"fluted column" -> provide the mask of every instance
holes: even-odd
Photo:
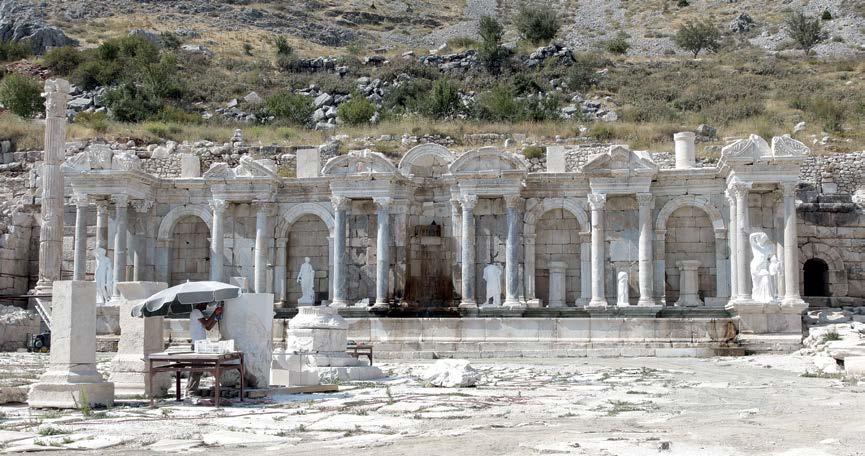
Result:
[[[654,239],[653,252],[655,257],[654,266],[654,286],[655,302],[659,305],[666,306],[666,285],[665,281],[666,275],[666,229],[656,229],[654,232]]]
[[[793,183],[786,182],[781,184],[783,195],[784,217],[784,254],[785,292],[783,301],[784,305],[793,305],[802,303],[799,287],[798,228],[795,200],[795,196],[797,185]]]
[[[460,264],[461,252],[460,248],[461,230],[461,202],[455,197],[450,200],[451,206],[451,227],[453,248],[451,270],[451,283],[454,291],[459,289]]]
[[[604,248],[605,243],[604,224],[604,211],[606,200],[606,195],[599,193],[592,193],[588,195],[588,199],[591,209],[591,276],[592,280],[591,284],[592,294],[591,300],[589,306],[594,307],[598,306],[607,307],[607,302],[605,296],[605,278],[604,261],[605,257]]]
[[[393,200],[388,197],[377,197],[372,199],[377,207],[377,223],[378,227],[376,243],[377,249],[376,274],[376,298],[375,307],[386,307],[388,304],[388,293],[389,285],[388,280],[390,265],[390,206]]]
[[[113,276],[114,281],[113,298],[119,298],[120,294],[117,283],[126,281],[127,251],[128,213],[129,196],[122,194],[112,195],[115,206],[115,226],[114,249]]]
[[[268,247],[267,243],[268,221],[271,210],[272,203],[266,202],[259,202],[256,217],[256,232],[254,256],[254,289],[256,293],[265,293],[267,284],[267,251]]]
[[[76,205],[75,235],[74,244],[73,280],[77,281],[81,281],[85,280],[86,270],[86,259],[87,231],[86,216],[89,203],[87,194],[77,194],[74,200]]]
[[[108,207],[109,201],[105,199],[96,200],[96,239],[95,243],[96,247],[104,249],[107,255],[109,245],[107,240],[108,232],[108,217],[109,219]]]
[[[580,232],[580,298],[578,298],[578,305],[586,306],[591,300],[591,244],[591,232]]]
[[[727,235],[726,230],[715,231],[715,252],[716,260],[715,264],[716,270],[716,298],[730,299],[730,276],[727,268],[728,262],[726,258],[726,239]]]
[[[743,300],[749,300],[751,297],[751,291],[748,286],[749,282],[748,273],[748,248],[749,244],[748,235],[750,229],[748,225],[748,210],[749,206],[748,201],[748,197],[750,185],[742,182],[735,182],[730,185],[736,200],[736,238],[735,242],[736,246],[736,266],[737,284],[739,289],[737,298]]]
[[[523,235],[523,250],[524,276],[523,280],[525,289],[525,299],[529,306],[537,305],[537,300],[535,284],[536,267],[535,260],[535,252],[536,234],[533,233],[529,234],[527,233]]]
[[[220,282],[224,281],[224,271],[223,273],[224,263],[223,259],[224,251],[224,216],[228,205],[227,201],[220,199],[215,199],[210,202],[210,206],[212,210],[212,227],[210,249],[210,280]]]
[[[738,282],[737,249],[737,231],[738,227],[736,201],[735,195],[732,189],[728,188],[725,193],[729,206],[728,242],[730,251],[728,264],[730,287],[730,299],[733,300],[737,299],[739,294]]]
[[[638,306],[652,306],[656,305],[654,300],[653,265],[653,260],[652,247],[653,241],[652,218],[652,210],[654,206],[654,195],[647,193],[641,193],[636,195],[639,208],[638,216],[639,220],[638,262],[639,270],[638,274],[639,278],[639,288],[640,296],[638,302]]]
[[[64,182],[61,166],[65,157],[65,151],[67,104],[70,88],[69,83],[61,79],[45,81],[45,105],[46,109],[44,162],[41,171],[42,192],[41,197],[41,218],[39,248],[39,274],[36,288],[38,294],[51,294],[53,282],[61,279],[64,199]]]
[[[523,305],[519,300],[519,227],[520,223],[519,210],[522,199],[519,195],[508,195],[504,197],[506,205],[508,228],[506,242],[506,297],[504,305],[514,307]]]
[[[348,305],[347,296],[347,271],[345,262],[346,248],[346,212],[350,206],[351,199],[341,196],[333,196],[331,200],[334,210],[335,227],[333,247],[334,249],[334,275],[333,279],[334,289],[332,301],[332,306],[337,307],[344,307]]]
[[[462,274],[462,300],[459,307],[476,308],[477,304],[475,296],[475,222],[473,210],[477,203],[478,199],[477,195],[465,195],[461,198],[462,212],[462,221],[461,254],[462,262],[461,266]]]

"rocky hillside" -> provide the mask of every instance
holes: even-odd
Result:
[[[213,47],[236,47],[238,36],[250,40],[277,33],[293,36],[298,48],[315,54],[339,54],[353,51],[358,47],[396,51],[435,48],[455,38],[477,38],[477,21],[483,15],[494,15],[506,24],[512,23],[520,0],[346,0],[306,0],[294,1],[272,0],[178,0],[151,2],[132,0],[79,0],[59,2],[44,2],[40,14],[71,36],[89,42],[107,37],[128,25],[172,31],[193,31]],[[865,41],[865,3],[859,0],[555,0],[543,3],[557,11],[562,22],[561,43],[575,50],[592,50],[622,31],[630,35],[630,55],[653,56],[678,52],[671,38],[680,25],[692,19],[708,19],[724,28],[743,32],[743,38],[734,45],[742,47],[754,46],[772,52],[783,51],[789,47],[789,37],[781,24],[790,12],[801,11],[813,16],[831,15],[825,26],[831,39],[815,48],[817,55],[832,56],[851,55],[862,51]],[[505,40],[516,44],[517,34],[509,29]]]

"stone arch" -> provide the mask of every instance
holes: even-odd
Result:
[[[328,160],[322,169],[322,175],[338,175],[366,173],[374,172],[381,173],[394,173],[398,172],[397,167],[386,157],[381,153],[368,150],[360,150],[358,151],[352,151],[347,154],[337,156]]]
[[[548,211],[556,209],[563,209],[569,212],[577,219],[580,226],[580,231],[584,232],[590,229],[589,219],[583,207],[577,200],[569,198],[544,198],[540,203],[528,211],[524,217],[524,234],[534,234],[537,221]]]
[[[411,169],[417,160],[427,156],[431,156],[443,160],[449,166],[454,160],[454,156],[447,148],[441,145],[433,143],[429,143],[416,146],[408,151],[399,162],[398,168],[402,174],[407,176],[411,174]]]
[[[163,218],[158,229],[157,240],[163,241],[167,241],[172,239],[174,228],[178,221],[191,216],[200,218],[207,226],[209,231],[212,232],[212,213],[209,207],[204,205],[185,205],[172,208]]]
[[[800,291],[804,278],[804,270],[805,262],[811,259],[819,259],[824,261],[828,265],[829,285],[829,290],[832,297],[843,297],[847,296],[849,288],[848,284],[847,271],[843,260],[838,252],[831,247],[825,244],[817,242],[809,242],[800,247],[799,263],[800,283]]]
[[[723,218],[719,210],[704,196],[688,195],[683,195],[675,198],[667,202],[660,210],[657,217],[655,227],[656,230],[666,230],[669,217],[677,210],[682,207],[691,206],[699,208],[707,213],[717,237],[722,236],[726,228]]]
[[[501,151],[494,147],[485,147],[477,150],[469,151],[462,155],[451,163],[450,168],[450,173],[455,174],[461,172],[504,171],[527,171],[528,165],[524,159],[512,153]]]
[[[311,214],[317,216],[324,222],[332,237],[335,224],[333,216],[329,208],[330,204],[320,203],[301,203],[292,206],[286,211],[280,213],[280,217],[275,226],[275,238],[283,238],[287,237],[291,226],[302,216]]]

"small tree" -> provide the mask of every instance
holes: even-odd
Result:
[[[41,89],[39,84],[36,80],[20,75],[12,73],[6,76],[0,83],[0,103],[5,107],[15,114],[23,118],[32,118],[42,110],[43,101],[41,95]]]
[[[790,36],[804,52],[808,55],[815,46],[826,39],[826,35],[822,28],[820,19],[810,17],[801,12],[797,12],[790,15],[787,19],[785,25]]]
[[[347,124],[353,126],[369,123],[375,113],[375,105],[358,93],[354,93],[351,99],[339,105],[338,110],[338,117]]]
[[[502,47],[501,43],[504,32],[502,25],[494,18],[490,16],[484,16],[480,18],[479,29],[479,33],[481,37],[481,44],[478,50],[478,55],[479,59],[490,72],[498,72],[507,56],[507,50]]]
[[[701,51],[704,50],[715,52],[720,46],[720,32],[717,27],[707,21],[695,21],[687,24],[680,28],[676,34],[674,41],[682,49],[692,52],[695,59]]]
[[[56,75],[70,75],[80,65],[83,60],[81,53],[75,47],[69,46],[51,48],[43,57],[42,63]]]
[[[560,23],[556,13],[552,8],[546,6],[536,5],[532,5],[524,3],[519,7],[515,22],[516,28],[525,39],[535,44],[539,44],[547,42],[554,38],[560,28]]]
[[[284,90],[277,93],[267,98],[266,103],[267,111],[276,118],[287,122],[294,125],[304,126],[310,123],[314,108],[312,101],[309,97]]]
[[[425,113],[433,118],[442,119],[450,117],[456,114],[460,109],[460,100],[459,91],[457,87],[446,79],[436,80],[426,100],[423,104]]]
[[[605,47],[608,52],[621,55],[626,54],[630,46],[628,41],[629,35],[623,31],[619,31],[615,37],[609,40],[605,43]]]

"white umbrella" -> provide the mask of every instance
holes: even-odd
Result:
[[[195,304],[215,302],[238,297],[242,291],[239,287],[221,282],[211,281],[200,281],[198,282],[187,282],[161,291],[151,296],[143,303],[134,307],[131,312],[132,316],[137,317],[163,316],[173,314],[190,312]]]

